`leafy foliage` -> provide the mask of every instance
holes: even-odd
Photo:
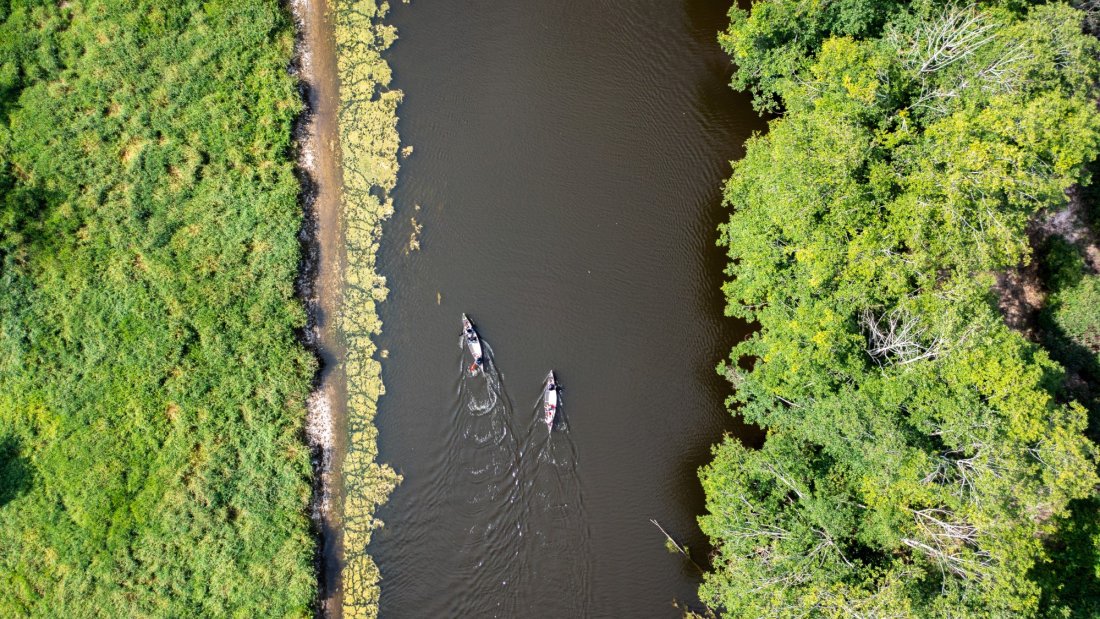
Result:
[[[1049,295],[1040,319],[1043,343],[1066,369],[1069,379],[1063,387],[1063,398],[1075,398],[1089,409],[1091,422],[1088,434],[1095,440],[1100,436],[1100,332],[1100,276],[1086,274],[1084,260],[1077,248],[1059,237],[1052,237],[1041,250],[1041,271]],[[1051,562],[1035,567],[1034,576],[1043,586],[1042,606],[1050,617],[1094,617],[1100,614],[1100,498],[1095,496],[1070,503],[1069,512],[1058,525],[1060,534],[1050,545]]]
[[[894,27],[907,23],[910,28],[922,26],[934,28],[924,34],[933,34],[937,20],[945,14],[944,8],[960,5],[946,0],[920,0],[914,3],[895,0],[843,0],[828,2],[813,0],[758,0],[753,3],[751,12],[734,5],[730,11],[730,27],[719,35],[719,42],[737,66],[731,84],[737,90],[751,90],[754,94],[754,105],[761,111],[776,111],[783,105],[787,89],[797,85],[799,77],[814,61],[824,42],[831,38],[847,38],[855,40],[876,40]],[[1006,12],[1021,12],[1033,0],[985,0],[974,4],[986,7],[996,7]],[[955,45],[946,58],[937,56],[942,61],[971,55],[967,46]],[[936,50],[920,44],[916,50],[905,50],[912,59],[914,51]],[[962,40],[971,44],[982,41],[983,37]],[[925,44],[935,37],[911,40]],[[960,42],[945,38],[941,43]]]
[[[878,34],[891,14],[900,11],[905,3],[894,0],[846,0],[825,3],[809,0],[783,0],[777,1],[754,2],[751,12],[734,5],[729,12],[731,23],[727,32],[719,35],[719,42],[738,66],[731,85],[737,90],[752,90],[755,95],[754,103],[759,110],[775,111],[779,105],[778,94],[790,84],[790,80],[805,68],[823,42],[831,36],[865,38]]]
[[[1089,409],[1092,417],[1091,434],[1094,439],[1100,438],[1100,343],[1100,313],[1096,312],[1100,304],[1100,276],[1086,273],[1085,262],[1080,250],[1060,237],[1053,237],[1044,245],[1041,263],[1044,283],[1049,294],[1040,317],[1041,339],[1053,358],[1065,367],[1070,378],[1065,386],[1063,397],[1074,397]]]
[[[1075,283],[1058,292],[1049,306],[1049,318],[1051,328],[1056,329],[1066,336],[1076,345],[1095,356],[1100,352],[1100,315],[1097,311],[1100,306],[1100,275],[1083,276]]]
[[[0,616],[305,616],[315,593],[308,504],[310,463],[300,430],[314,361],[293,339],[305,316],[292,291],[298,260],[299,188],[293,173],[289,125],[300,108],[294,82],[286,75],[294,38],[289,18],[276,4],[257,0],[164,2],[156,0],[46,2],[15,0],[0,2],[0,324],[0,442],[3,446],[0,524]]]
[[[734,210],[719,239],[729,250],[726,312],[761,325],[719,369],[739,384],[731,406],[770,433],[763,449],[753,452],[730,440],[715,448],[715,461],[701,471],[709,512],[700,523],[719,551],[701,592],[704,599],[733,616],[1031,617],[1052,608],[1040,602],[1050,579],[1033,570],[1049,561],[1073,501],[1091,498],[1096,482],[1097,449],[1085,436],[1086,410],[1055,398],[1063,373],[1046,352],[1005,327],[990,296],[991,273],[1030,259],[1024,224],[1037,210],[1065,205],[1067,187],[1086,180],[1085,167],[1100,152],[1100,116],[1095,109],[1098,42],[1080,33],[1081,13],[1064,5],[966,7],[937,3],[842,2],[816,14],[802,1],[757,2],[750,17],[733,10],[733,24],[722,40],[740,66],[735,83],[781,102],[787,114],[771,122],[768,135],[753,137],[726,188],[726,201]],[[795,43],[775,32],[794,32],[793,16],[815,22]]]

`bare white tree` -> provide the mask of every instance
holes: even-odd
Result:
[[[921,92],[912,104],[912,108],[924,108],[936,114],[947,114],[949,101],[957,98],[969,88],[976,87],[995,93],[1012,92],[1021,82],[1020,62],[1028,57],[1029,51],[1021,45],[1015,45],[982,65],[961,73],[954,81],[945,82],[934,77],[947,68],[972,58],[980,50],[996,40],[996,23],[972,4],[967,6],[949,5],[936,17],[925,22],[913,32],[906,32],[896,29],[889,30],[885,38],[891,46],[898,51],[904,66],[915,74],[921,85]]]
[[[901,540],[905,545],[924,554],[936,562],[944,573],[950,573],[966,579],[982,579],[986,577],[993,565],[992,555],[979,547],[979,528],[958,518],[948,510],[939,507],[919,510],[911,510],[915,518],[918,535],[912,538],[905,538]]]
[[[900,308],[896,308],[877,317],[872,310],[863,310],[860,322],[867,340],[866,353],[880,364],[893,363],[904,365],[925,359],[938,357],[945,350],[945,342],[943,336],[927,337],[927,329],[923,327],[917,317]]]
[[[979,49],[994,40],[996,24],[991,22],[985,14],[979,11],[972,4],[964,7],[949,6],[936,18],[928,21],[908,36],[896,30],[889,31],[887,39],[901,54],[907,67],[919,74],[933,74],[972,55]]]
[[[980,448],[973,456],[962,458],[948,457],[961,453],[956,451],[945,452],[937,457],[935,468],[923,478],[922,482],[928,484],[935,483],[949,488],[952,494],[958,498],[968,497],[976,503],[981,503],[981,497],[976,491],[975,481],[980,473],[987,470],[995,473],[992,466],[985,459]]]

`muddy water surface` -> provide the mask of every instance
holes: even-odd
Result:
[[[705,562],[706,544],[695,523],[704,503],[696,472],[724,432],[749,435],[722,407],[731,389],[712,369],[746,330],[722,316],[722,254],[715,246],[721,184],[746,137],[764,126],[745,98],[728,90],[729,63],[714,42],[729,3],[704,0],[516,0],[395,3],[390,20],[401,35],[389,58],[405,100],[400,109],[402,141],[416,149],[402,165],[395,218],[387,223],[380,261],[392,291],[382,308],[385,385],[378,418],[381,458],[405,477],[379,515],[386,523],[370,547],[383,573],[381,610],[384,617],[678,617],[673,601],[695,605],[696,568],[666,550],[654,518]],[[491,350],[487,372],[469,377],[459,337],[460,312],[469,312]],[[537,419],[543,378],[553,368],[564,386],[562,418],[551,433]],[[422,226],[419,251],[407,251],[414,218]]]

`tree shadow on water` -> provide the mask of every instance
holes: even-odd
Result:
[[[17,437],[12,436],[0,437],[0,508],[22,495],[31,487],[33,480],[33,470],[29,462],[22,454],[21,443]]]

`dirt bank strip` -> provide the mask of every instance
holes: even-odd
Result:
[[[395,40],[395,30],[380,24],[387,6],[364,1],[291,0],[299,32],[296,71],[301,80],[306,111],[297,128],[303,189],[303,263],[299,286],[309,317],[304,339],[321,360],[321,368],[309,405],[307,432],[314,455],[313,517],[318,531],[318,613],[324,616],[376,617],[379,571],[365,550],[373,530],[382,524],[373,514],[400,479],[391,468],[375,463],[377,434],[372,422],[383,387],[371,337],[381,331],[374,305],[386,298],[385,280],[374,271],[381,222],[394,210],[388,195],[396,183],[398,145],[396,108],[402,93],[384,90],[391,74],[380,54]]]
[[[301,233],[303,260],[298,287],[307,309],[307,324],[303,334],[307,345],[319,357],[320,367],[308,405],[307,436],[312,450],[314,473],[312,515],[317,534],[318,615],[337,616],[339,607],[339,575],[341,562],[340,471],[346,441],[343,429],[346,422],[346,384],[342,363],[344,352],[335,317],[340,306],[343,274],[344,248],[340,217],[341,176],[337,124],[339,97],[333,28],[325,0],[291,0],[290,5],[297,27],[295,66],[305,110],[296,127],[304,215]]]

